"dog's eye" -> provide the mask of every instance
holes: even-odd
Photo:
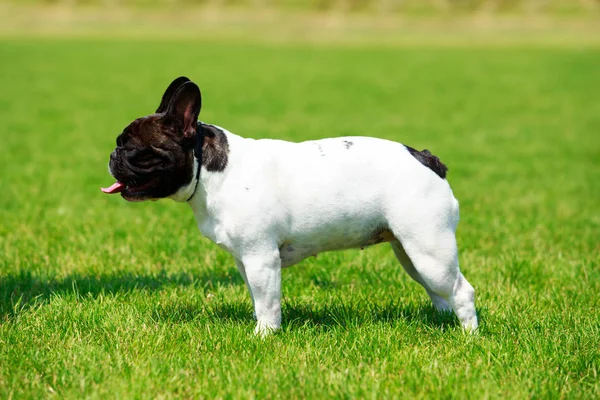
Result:
[[[135,164],[141,167],[149,167],[157,165],[161,163],[162,161],[161,159],[151,152],[142,152],[135,156],[134,161]]]
[[[124,132],[117,137],[116,142],[117,147],[123,147],[126,143],[127,136],[126,136],[125,132]]]

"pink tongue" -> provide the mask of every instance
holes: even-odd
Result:
[[[116,182],[108,188],[101,188],[102,192],[109,194],[119,193],[125,189],[126,185],[118,181]]]

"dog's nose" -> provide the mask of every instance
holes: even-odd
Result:
[[[110,172],[112,176],[112,167],[116,162],[116,151],[113,151],[110,155],[109,159],[108,168],[109,174]]]

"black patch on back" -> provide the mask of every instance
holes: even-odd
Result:
[[[350,148],[354,143],[352,141],[344,140],[344,144],[346,149],[350,149]]]
[[[198,125],[198,134],[202,134],[204,137],[204,143],[202,151],[202,163],[208,171],[215,172],[221,172],[226,168],[228,161],[229,148],[227,138],[224,132],[220,129],[212,125],[206,124],[199,122]]]
[[[413,157],[414,157],[421,163],[430,169],[443,179],[445,179],[448,168],[442,163],[438,157],[432,154],[429,150],[425,149],[423,151],[419,151],[409,146],[404,145]]]

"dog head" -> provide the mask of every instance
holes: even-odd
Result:
[[[194,178],[194,150],[198,138],[197,127],[201,104],[201,94],[197,85],[184,77],[178,77],[167,87],[156,113],[133,120],[117,138],[115,150],[110,155],[109,169],[116,182],[102,191],[109,194],[120,193],[123,198],[129,201],[139,201],[169,197],[189,186]]]

